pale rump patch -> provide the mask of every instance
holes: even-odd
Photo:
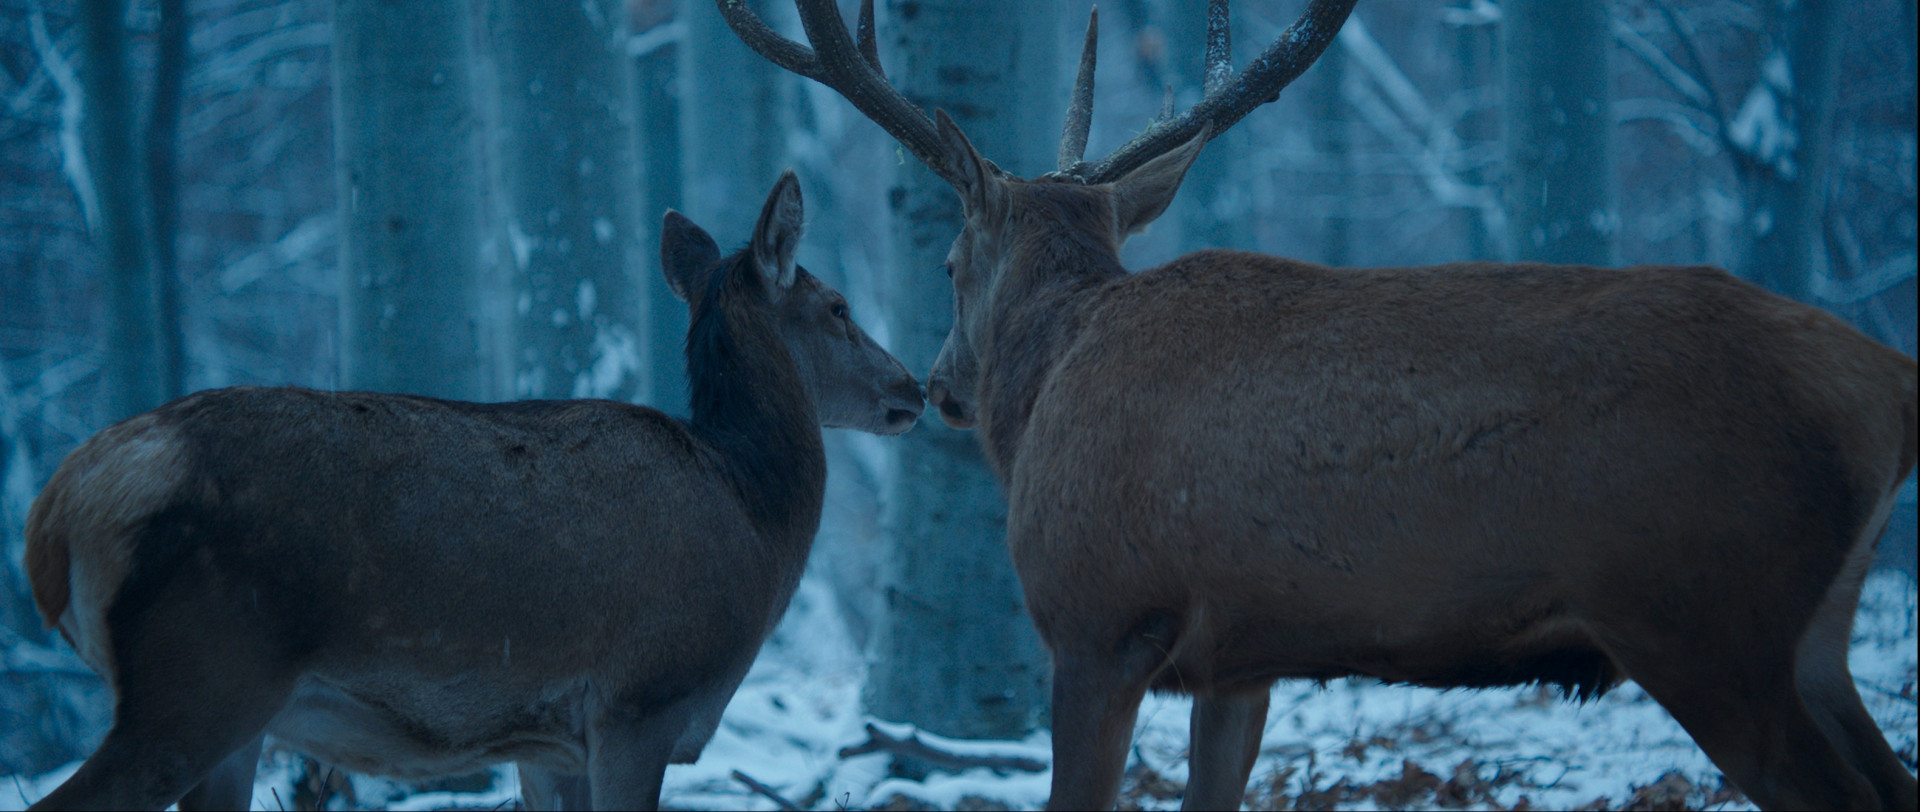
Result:
[[[105,616],[130,567],[134,553],[132,532],[141,521],[167,506],[177,496],[185,480],[188,458],[184,440],[149,413],[107,428],[70,454],[33,504],[26,529],[28,567],[37,604],[44,617],[63,632],[85,663],[111,680],[113,662]]]

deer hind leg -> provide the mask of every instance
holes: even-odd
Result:
[[[69,780],[41,801],[35,808],[161,809],[201,787],[195,801],[246,807],[251,799],[250,777],[264,729],[290,698],[298,671],[269,616],[253,604],[247,583],[192,557],[189,565],[170,568],[150,562],[143,576],[140,562],[117,591],[106,619],[116,703],[114,722],[103,743]],[[187,548],[189,540],[175,540],[177,548]]]
[[[1818,597],[1806,601],[1805,609],[1780,604],[1784,593],[1757,585],[1724,582],[1706,585],[1714,597],[1652,616],[1642,608],[1622,613],[1603,625],[1608,652],[1626,675],[1636,681],[1675,718],[1723,773],[1761,809],[1872,809],[1881,805],[1877,792],[1832,743],[1804,701],[1796,683],[1796,655],[1807,619],[1813,617]],[[1658,596],[1649,594],[1628,603],[1641,607],[1660,604]]]
[[[1246,784],[1259,751],[1270,699],[1270,684],[1266,683],[1256,690],[1231,693],[1205,693],[1196,695],[1191,716],[1190,739],[1189,779],[1182,803],[1182,810],[1222,809],[1237,810],[1244,801]]]
[[[1058,810],[1111,810],[1115,806],[1139,705],[1154,677],[1169,661],[1177,626],[1171,617],[1156,615],[1115,642],[1073,642],[1055,647],[1052,694],[1053,773],[1048,808]]]
[[[524,762],[520,762],[516,765],[519,778],[522,808],[530,810],[587,810],[593,808],[589,778],[585,775],[560,773]]]
[[[162,809],[176,801],[244,809],[251,804],[252,772],[264,728],[291,694],[291,680],[268,680],[244,664],[186,648],[161,661],[161,650],[181,636],[160,633],[161,640],[119,654],[118,701],[113,725],[102,744],[69,780],[32,807],[36,809]]]
[[[180,812],[192,812],[196,810],[246,810],[251,807],[256,770],[264,737],[256,736],[252,741],[231,753],[205,778],[178,801]]]
[[[620,809],[653,810],[658,808],[664,773],[678,740],[690,721],[693,702],[683,698],[662,706],[615,704],[600,708],[588,725],[588,776],[591,799],[594,809]]]
[[[1831,586],[1799,646],[1795,678],[1801,698],[1827,736],[1850,765],[1866,777],[1880,797],[1880,808],[1905,810],[1918,808],[1915,777],[1908,771],[1862,703],[1848,664],[1851,632],[1860,591],[1871,561],[1872,543],[1884,527],[1886,510],[1881,510],[1880,520],[1870,524],[1836,582]]]

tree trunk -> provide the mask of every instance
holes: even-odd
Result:
[[[895,473],[882,487],[883,525],[891,536],[892,556],[881,569],[886,606],[873,640],[873,664],[864,698],[870,714],[910,723],[942,735],[977,738],[1018,738],[1035,728],[1047,698],[1048,659],[1028,618],[1004,542],[1005,500],[973,437],[930,419],[892,443]],[[1053,169],[1067,81],[1056,58],[1059,12],[1056,4],[998,0],[891,0],[883,20],[884,53],[895,59],[887,75],[917,106],[946,109],[983,152],[1012,173],[1029,177]],[[951,187],[911,158],[901,165],[891,197],[895,218],[895,264],[891,334],[894,354],[919,375],[931,368],[951,321],[951,284],[937,271],[961,226],[959,200]]]
[[[1323,218],[1320,261],[1331,266],[1344,266],[1351,262],[1351,218],[1348,213],[1356,179],[1351,171],[1351,138],[1341,86],[1345,79],[1346,59],[1337,42],[1325,51],[1305,78],[1311,113],[1309,124],[1311,138],[1318,164],[1323,168],[1313,185],[1328,209]]]
[[[123,0],[102,0],[80,5],[77,20],[81,38],[81,81],[85,96],[84,138],[91,179],[99,204],[99,224],[93,238],[100,248],[107,281],[108,319],[106,349],[107,414],[116,420],[153,408],[169,398],[176,378],[163,348],[170,346],[161,274],[155,255],[145,154],[136,147],[135,93],[127,66],[126,8]]]
[[[784,152],[778,102],[783,79],[780,70],[740,42],[709,1],[684,0],[679,15],[686,25],[679,59],[680,116],[685,214],[727,246],[742,244],[751,231],[761,204],[776,178]],[[771,25],[779,26],[790,12],[790,4],[768,0],[744,0]]]
[[[481,317],[482,243],[486,231],[482,120],[472,94],[471,4],[465,0],[399,3],[339,0],[334,8],[333,45],[336,176],[341,214],[341,380],[346,387],[462,399],[496,399],[509,394],[482,348],[492,344]]]
[[[1792,136],[1782,155],[1756,154],[1759,163],[1747,223],[1754,232],[1744,267],[1750,279],[1775,293],[1814,304],[1814,275],[1827,273],[1823,228],[1839,54],[1835,34],[1840,9],[1830,0],[1800,0],[1777,11],[1782,29],[1788,80],[1785,87],[1770,86],[1764,78],[1759,92],[1773,94],[1781,123]]]
[[[666,284],[659,261],[658,230],[665,210],[684,208],[680,96],[675,90],[678,83],[678,61],[687,35],[683,15],[677,16],[672,0],[647,0],[636,4],[632,27],[650,46],[635,57],[637,113],[643,168],[641,222],[643,233],[650,234],[644,254],[641,288],[650,315],[646,340],[649,352],[649,404],[675,415],[689,414],[686,365],[683,347],[689,324],[688,308],[676,298]]]
[[[159,16],[152,96],[145,130],[152,243],[159,298],[159,317],[163,343],[159,347],[167,398],[175,397],[186,392],[186,367],[180,283],[177,254],[179,184],[176,171],[180,116],[184,97],[183,88],[189,55],[190,22],[185,0],[158,0]]]
[[[612,0],[556,5],[540,0],[490,0],[486,32],[497,72],[499,116],[495,129],[495,210],[505,247],[498,260],[509,263],[514,315],[514,398],[598,397],[634,402],[645,396],[645,313],[638,276],[642,267],[632,65],[627,56],[624,2]]]
[[[1600,265],[1612,264],[1612,236],[1618,224],[1610,148],[1612,132],[1609,5],[1605,0],[1511,0],[1503,4],[1502,43],[1505,59],[1505,139],[1508,162],[1505,189],[1511,257],[1518,260]]]

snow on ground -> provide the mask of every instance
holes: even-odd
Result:
[[[1591,808],[1678,801],[1691,808],[1749,808],[1673,720],[1631,682],[1585,706],[1568,703],[1539,688],[1443,692],[1348,679],[1327,684],[1285,683],[1277,688],[1248,797],[1251,807],[1369,809],[1445,805],[1469,808]],[[891,757],[879,752],[842,759],[838,751],[868,740],[859,700],[865,667],[835,615],[825,581],[810,577],[724,716],[721,728],[698,763],[668,768],[663,803],[678,809],[775,809],[775,804],[734,777],[735,770],[809,809],[920,808],[1037,808],[1047,799],[1049,773],[971,769],[955,774],[935,771],[918,781],[891,774]],[[1911,769],[1916,749],[1916,593],[1913,581],[1899,573],[1877,572],[1868,581],[1855,629],[1852,664],[1864,701]],[[1188,700],[1153,695],[1140,710],[1122,807],[1175,809],[1186,774]],[[518,789],[510,766],[427,791],[378,778],[333,776],[333,787],[324,792],[332,808],[493,809],[512,806]],[[310,803],[320,779],[297,754],[269,747],[255,792],[255,809],[290,809]],[[956,753],[1050,759],[1045,731],[1019,742],[960,742],[919,734],[932,747]],[[0,782],[0,809],[17,809],[55,787],[77,764],[42,776]],[[905,738],[911,728],[879,723],[884,733]]]

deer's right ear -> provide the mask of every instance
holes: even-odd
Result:
[[[1187,142],[1151,160],[1111,184],[1115,192],[1116,214],[1121,238],[1139,232],[1164,212],[1172,201],[1186,173],[1211,137],[1210,123]]]
[[[689,293],[698,274],[719,260],[719,251],[716,243],[706,232],[679,212],[671,209],[665,213],[662,227],[661,246],[662,272],[670,289],[682,302],[689,301]]]
[[[967,216],[993,223],[1003,218],[1007,207],[1007,193],[999,168],[978,153],[969,140],[945,111],[937,108],[935,116],[947,164],[957,177],[955,184]]]

